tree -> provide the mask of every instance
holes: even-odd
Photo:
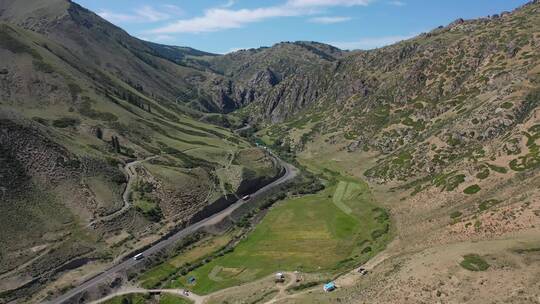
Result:
[[[101,128],[99,127],[97,127],[96,132],[96,137],[101,140],[102,140],[103,136],[103,132]]]
[[[121,153],[121,148],[118,138],[116,136],[112,136],[111,141],[113,148],[116,153]]]

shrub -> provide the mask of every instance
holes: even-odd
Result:
[[[501,201],[494,199],[489,199],[491,200],[487,200],[480,203],[478,207],[479,211],[484,211],[500,203]]]
[[[372,251],[372,248],[369,246],[365,247],[363,250],[362,248],[361,254],[365,254],[368,253]]]
[[[462,267],[468,270],[473,271],[483,271],[487,270],[490,266],[483,258],[476,254],[468,254],[463,257],[463,261],[460,264]]]
[[[74,100],[75,101],[80,93],[82,93],[82,89],[81,88],[78,84],[74,83],[69,83],[68,86],[69,91],[72,98],[72,100]]]
[[[513,104],[510,102],[504,102],[501,106],[501,108],[505,109],[509,109],[512,108]]]
[[[48,123],[47,119],[46,119],[39,117],[32,117],[32,121],[33,120],[43,125],[46,125],[47,127]]]
[[[466,194],[470,194],[468,195],[474,194],[480,191],[481,189],[479,185],[475,184],[476,185],[472,185],[464,189],[463,192]]]
[[[487,164],[490,169],[498,173],[504,174],[508,172],[508,171],[505,167],[501,167],[494,165],[487,163],[489,164]]]
[[[485,168],[487,169],[485,169],[481,171],[476,174],[476,177],[480,179],[484,179],[488,177],[490,173],[489,169]]]
[[[458,211],[455,211],[451,213],[450,216],[453,220],[454,219],[458,218],[462,216],[462,212]]]
[[[65,128],[77,126],[80,122],[79,120],[75,118],[63,117],[53,121],[53,126],[59,128]]]
[[[49,74],[54,72],[54,68],[49,64],[43,61],[39,60],[34,60],[33,63],[34,68],[38,71],[40,71],[44,73],[48,73]]]

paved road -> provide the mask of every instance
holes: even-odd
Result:
[[[145,257],[149,257],[163,249],[173,245],[185,237],[193,233],[202,228],[218,223],[246,202],[241,199],[222,211],[183,229],[170,237],[161,241],[144,251],[143,254]],[[136,261],[131,258],[114,266],[95,277],[72,289],[63,295],[47,303],[56,304],[64,303],[74,296],[99,284],[114,276],[115,274],[126,270],[142,262],[143,260]],[[252,199],[261,196],[270,190],[294,178],[297,174],[297,169],[293,166],[282,161],[270,152],[275,157],[279,164],[284,168],[285,172],[283,176],[271,183],[261,188],[256,192],[251,194]]]

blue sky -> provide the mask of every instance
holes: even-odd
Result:
[[[150,41],[166,44],[188,46],[209,52],[224,53],[240,49],[272,45],[278,42],[304,40],[328,43],[344,49],[370,49],[386,45],[447,24],[458,18],[467,19],[481,17],[511,10],[527,2],[526,0],[265,0],[76,0],[74,1],[94,11],[104,18],[128,31],[131,35]]]

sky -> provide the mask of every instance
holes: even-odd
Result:
[[[241,49],[255,48],[272,45],[284,41],[316,41],[330,44],[343,49],[372,49],[406,39],[461,18],[468,19],[482,17],[511,10],[527,2],[526,0],[264,0],[87,0],[74,0],[79,4],[91,10],[136,37],[158,43],[192,47],[204,51],[223,54]]]

